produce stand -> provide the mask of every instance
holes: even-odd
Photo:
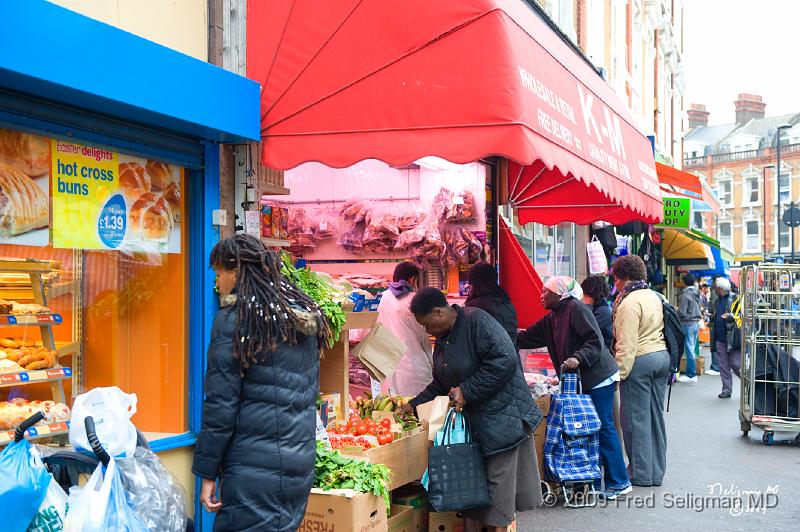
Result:
[[[374,326],[378,316],[376,312],[351,312],[346,314],[346,321],[339,339],[331,348],[324,350],[320,365],[320,390],[322,394],[339,393],[342,401],[342,414],[346,419],[349,414],[349,356],[350,352],[349,331],[357,329],[368,329]]]

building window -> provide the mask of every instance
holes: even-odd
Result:
[[[719,236],[719,240],[722,246],[723,247],[729,250],[733,250],[732,241],[732,227],[730,222],[720,222],[718,225]]]
[[[747,221],[745,224],[745,251],[758,251],[761,247],[759,221]]]
[[[743,203],[752,205],[753,204],[758,204],[760,200],[759,197],[759,181],[758,177],[746,177],[745,180],[744,194]]]
[[[723,181],[718,181],[717,186],[717,194],[719,199],[722,206],[733,206],[732,187],[732,182],[729,180],[725,180]]]
[[[694,216],[694,220],[693,224],[695,228],[702,230],[704,229],[704,213],[702,212],[694,212],[693,215]]]
[[[789,227],[784,224],[781,216],[781,221],[778,225],[778,236],[780,240],[780,247],[782,251],[787,251],[790,247],[790,231]],[[777,245],[776,250],[777,252]]]
[[[790,175],[788,172],[784,172],[779,176],[778,183],[778,192],[780,200],[780,203],[785,204],[789,202],[791,194],[790,193],[791,188],[790,181]]]

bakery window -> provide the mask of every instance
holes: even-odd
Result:
[[[44,409],[48,414],[36,433],[56,439],[65,431],[73,396],[96,387],[115,386],[138,396],[138,410],[132,420],[140,430],[151,436],[182,433],[188,430],[187,301],[186,224],[180,223],[185,213],[185,174],[181,167],[69,141],[58,140],[0,128],[0,438],[35,409]]]

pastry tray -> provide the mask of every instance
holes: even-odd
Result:
[[[58,381],[72,378],[72,372],[71,368],[65,367],[58,367],[54,368],[37,370],[28,370],[17,372],[0,374],[0,388],[12,386],[18,386],[37,383]]]

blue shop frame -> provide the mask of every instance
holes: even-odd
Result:
[[[205,353],[218,303],[213,287],[214,275],[207,265],[210,251],[219,238],[218,229],[212,225],[212,210],[219,208],[219,143],[244,143],[260,138],[259,86],[255,82],[43,0],[0,0],[4,23],[0,38],[0,126],[57,138],[75,140],[139,156],[152,158],[185,167],[187,181],[188,235],[188,432],[151,442],[154,451],[161,452],[194,444],[201,425]],[[210,530],[214,517],[203,511],[197,497],[193,500],[196,530]],[[129,76],[138,67],[147,70],[148,76]],[[125,68],[101,67],[97,65],[118,65]],[[89,57],[91,61],[70,60]]]

